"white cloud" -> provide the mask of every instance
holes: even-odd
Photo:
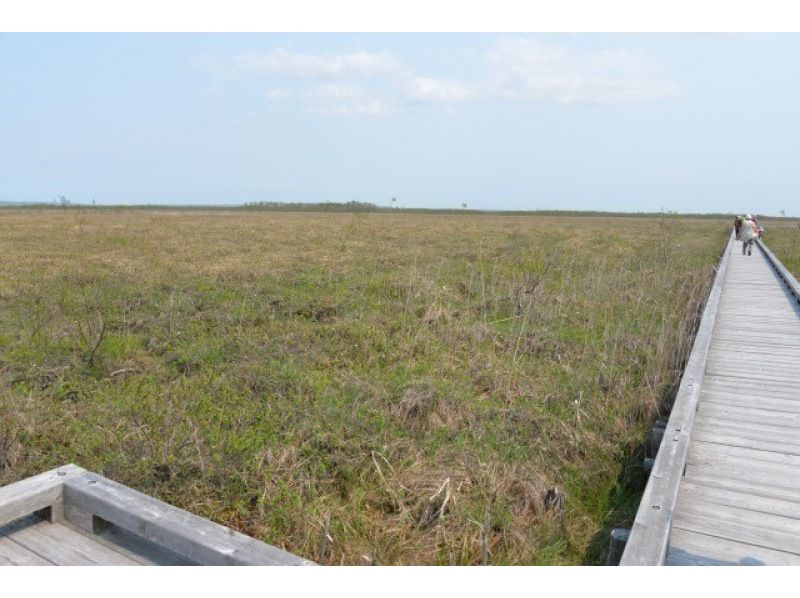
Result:
[[[472,60],[485,68],[473,81],[463,81],[422,76],[390,54],[383,52],[358,52],[334,54],[320,54],[293,52],[280,48],[264,53],[244,52],[227,61],[227,74],[242,76],[264,75],[273,78],[295,79],[288,88],[276,87],[265,91],[265,98],[271,102],[294,100],[316,114],[347,116],[387,116],[421,104],[445,104],[480,98],[552,102],[562,104],[585,103],[607,104],[654,101],[679,95],[680,89],[659,77],[657,67],[643,54],[628,50],[590,50],[545,43],[533,37],[507,37],[498,39],[484,55],[476,53]],[[204,62],[214,73],[223,70],[217,57],[205,57]]]
[[[616,103],[650,101],[677,96],[679,92],[677,86],[660,80],[654,74],[655,68],[644,55],[626,50],[600,50],[596,51],[574,50],[568,47],[545,44],[530,38],[506,38],[498,40],[485,57],[490,66],[489,90],[491,94],[504,98],[546,100],[561,103]]]
[[[316,89],[316,95],[325,99],[346,100],[351,100],[363,98],[365,94],[365,91],[362,87],[354,85],[336,84],[329,84]]]
[[[423,77],[408,77],[403,86],[405,95],[411,99],[418,101],[439,102],[449,102],[465,100],[473,95],[471,89],[465,84],[455,81],[446,80]]]
[[[399,112],[399,107],[381,94],[375,92],[356,85],[330,84],[315,89],[309,96],[317,101],[312,109],[314,113],[330,116],[385,116]]]
[[[238,71],[254,73],[271,73],[296,78],[315,78],[324,77],[335,78],[356,76],[367,77],[392,74],[399,69],[399,64],[390,54],[362,52],[334,55],[324,55],[296,53],[278,48],[266,54],[258,54],[245,51],[234,58],[234,64]]]
[[[313,112],[328,115],[358,115],[381,116],[397,113],[411,102],[422,103],[438,103],[464,100],[472,95],[471,90],[462,82],[417,76],[390,54],[365,52],[327,55],[290,52],[279,48],[264,54],[257,54],[250,52],[241,53],[233,59],[234,69],[239,73],[276,75],[295,79],[332,80],[336,82],[320,87],[298,91]],[[266,98],[272,101],[291,99],[292,93],[282,88],[275,88],[266,92]],[[370,89],[345,83],[354,79],[371,82]]]
[[[271,101],[280,101],[287,100],[292,98],[294,94],[289,90],[279,87],[268,90],[265,94],[266,98]]]

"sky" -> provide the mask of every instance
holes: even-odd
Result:
[[[0,34],[0,201],[51,201],[62,194],[74,203],[121,204],[237,204],[256,201],[314,202],[351,200],[410,207],[529,210],[546,209],[631,211],[730,212],[800,215],[800,34]]]

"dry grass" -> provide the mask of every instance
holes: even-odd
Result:
[[[625,466],[641,445],[648,423],[675,384],[712,271],[729,231],[727,222],[692,220],[267,213],[263,212],[67,211],[3,210],[0,223],[0,484],[71,461],[219,522],[324,563],[541,564],[593,562],[602,558],[602,526],[630,517],[636,501],[626,483],[642,474]]]

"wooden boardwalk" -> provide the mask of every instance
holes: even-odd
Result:
[[[102,532],[89,534],[68,523],[52,522],[32,514],[0,529],[0,565],[110,565],[119,566],[142,565],[195,565],[192,561],[179,556],[117,528],[111,528]]]
[[[138,492],[74,465],[68,465],[0,488],[0,565],[309,565],[314,563]]]
[[[751,256],[742,255],[741,243],[732,239],[720,266],[695,345],[621,563],[625,565],[715,565],[800,564],[800,353],[800,308],[797,284],[766,248],[755,246]]]

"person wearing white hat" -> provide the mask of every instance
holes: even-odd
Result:
[[[745,217],[740,229],[739,236],[742,242],[742,249],[743,255],[751,255],[753,245],[758,235],[759,230],[754,218],[751,214],[747,214]]]

